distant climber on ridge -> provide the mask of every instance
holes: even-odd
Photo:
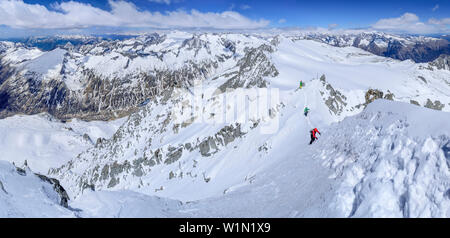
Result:
[[[306,106],[304,110],[304,114],[306,117],[310,109],[307,107]]]
[[[300,80],[299,89],[301,89],[304,85],[302,81],[301,82]]]
[[[316,133],[322,134],[317,130],[319,129],[315,128],[310,131],[311,137],[311,139],[310,144],[311,144],[317,139],[318,139],[316,135]]]

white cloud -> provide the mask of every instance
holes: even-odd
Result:
[[[162,4],[163,3],[169,5],[171,2],[171,0],[147,0],[150,2],[161,3]]]
[[[437,3],[432,9],[433,12],[437,10],[438,8],[439,10],[439,6]]]
[[[0,25],[4,25],[15,28],[56,29],[64,29],[83,28],[99,26],[114,27],[139,27],[162,28],[203,28],[226,29],[249,29],[265,27],[269,24],[269,21],[262,19],[256,21],[248,18],[234,11],[214,12],[202,12],[195,10],[188,12],[181,10],[164,12],[164,13],[139,10],[133,3],[120,0],[108,0],[112,11],[108,11],[83,3],[73,1],[57,3],[53,5],[56,11],[49,10],[45,6],[37,4],[29,4],[25,3],[21,0],[0,0]]]
[[[335,29],[338,25],[339,24],[333,23],[331,24],[329,24],[328,27],[329,30]]]
[[[412,33],[427,34],[434,33],[449,32],[448,24],[449,26],[448,18],[442,19],[441,20],[435,19],[431,19],[426,23],[420,21],[418,16],[412,13],[406,13],[401,16],[396,18],[392,18],[380,19],[379,21],[372,25],[372,28],[379,30],[392,31],[397,32]]]
[[[281,24],[286,22],[286,19],[282,18],[283,19],[279,19],[278,22],[279,23]]]
[[[247,10],[251,8],[252,7],[246,4],[243,5],[241,5],[241,9],[243,10]]]
[[[439,20],[434,18],[430,18],[432,19],[429,19],[428,23],[430,24],[441,25],[450,25],[450,18],[444,18]]]

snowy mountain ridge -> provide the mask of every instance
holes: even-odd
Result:
[[[141,103],[154,97],[169,92],[175,87],[190,87],[195,79],[204,79],[217,76],[236,67],[254,67],[254,62],[247,60],[258,51],[262,53],[271,47],[260,47],[264,44],[270,46],[271,42],[252,36],[231,35],[225,34],[195,35],[178,32],[167,35],[154,34],[126,40],[104,41],[94,44],[87,44],[77,48],[57,49],[47,52],[43,52],[35,48],[11,47],[0,56],[2,80],[0,90],[0,114],[4,117],[18,113],[33,114],[45,111],[61,119],[78,118],[90,120],[107,120],[125,116],[136,110]]]
[[[245,34],[233,33],[190,33],[178,31],[146,34],[131,38],[111,40],[92,40],[88,37],[85,44],[73,45],[69,43],[49,51],[43,51],[36,48],[26,46],[22,43],[0,42],[0,116],[5,117],[20,113],[31,114],[46,112],[61,119],[79,118],[89,120],[108,120],[126,116],[137,110],[142,103],[177,87],[187,88],[191,87],[194,79],[211,79],[231,72],[237,67],[257,67],[250,58],[262,54],[270,55],[278,50],[276,43],[280,37],[296,40],[313,40],[339,47],[357,47],[375,54],[401,60],[410,59],[417,62],[429,62],[422,65],[425,70],[444,69],[449,68],[447,58],[449,45],[446,40],[427,37],[407,36],[398,36],[377,32],[367,32],[350,34],[318,33]],[[277,70],[274,66],[268,74],[276,74]],[[267,57],[266,64],[272,64]],[[246,70],[251,73],[256,70]],[[389,61],[387,58],[379,59]]]
[[[450,71],[437,65],[396,60],[375,55],[355,47],[337,47],[316,41],[281,35],[269,38],[228,34],[225,38],[219,34],[190,36],[177,32],[169,38],[155,35],[129,40],[82,46],[77,56],[84,67],[95,65],[92,70],[99,84],[125,77],[121,72],[102,68],[116,60],[122,61],[110,67],[118,69],[127,64],[122,58],[137,64],[145,57],[154,58],[149,67],[158,67],[157,55],[147,56],[152,49],[175,69],[182,71],[185,63],[201,73],[177,79],[130,112],[130,116],[108,129],[109,121],[96,127],[106,136],[92,136],[92,144],[80,152],[62,147],[60,151],[66,151],[65,158],[50,169],[48,176],[58,179],[71,198],[69,205],[77,210],[72,215],[87,217],[98,216],[243,217],[249,216],[266,217],[449,217],[449,129],[447,125],[450,109]],[[309,130],[317,127],[321,133],[319,140],[309,145]],[[23,68],[39,59],[40,55],[29,61],[7,61]],[[218,62],[206,70],[200,67],[205,62]],[[84,129],[76,128],[77,132],[63,135],[79,137]],[[74,122],[81,128],[94,122]],[[266,125],[275,126],[273,131],[264,133]],[[312,109],[307,117],[302,113],[305,107]],[[195,57],[196,62],[182,60]],[[299,90],[300,79],[305,85]],[[175,78],[169,75],[161,81]],[[131,78],[129,83],[116,85],[133,85]],[[67,49],[65,54],[76,54]],[[139,67],[127,65],[131,69]]]

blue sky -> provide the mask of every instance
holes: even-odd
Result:
[[[124,30],[129,29],[176,28],[187,28],[246,29],[280,27],[313,27],[346,29],[359,28],[371,28],[388,31],[424,34],[441,33],[448,33],[450,24],[450,0],[388,0],[366,1],[338,1],[334,0],[310,1],[280,0],[276,1],[262,0],[147,0],[99,0],[95,1],[79,0],[68,1],[48,0],[0,0],[0,33],[4,36],[18,34],[27,34],[69,31],[87,32]]]

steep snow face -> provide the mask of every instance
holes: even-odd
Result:
[[[59,76],[62,68],[64,56],[68,51],[58,48],[52,51],[48,52],[44,52],[43,54],[36,58],[25,63],[23,67],[27,71],[31,73],[35,73],[40,75],[44,78],[54,78]]]
[[[87,122],[76,120],[64,123],[45,114],[40,114],[31,116],[14,116],[0,120],[0,149],[2,152],[3,159],[21,165],[27,160],[29,167],[35,171],[43,174],[47,174],[49,168],[60,166],[76,156],[78,154],[94,145],[98,138],[102,138],[106,139],[111,137],[117,129],[126,119],[121,119],[109,122],[103,122],[99,121]]]
[[[31,170],[27,169],[22,170],[5,161],[0,161],[0,217],[34,217],[38,218],[53,217],[75,217],[75,214],[70,210],[60,205],[60,195],[55,190],[52,184],[43,180],[31,172]]]

